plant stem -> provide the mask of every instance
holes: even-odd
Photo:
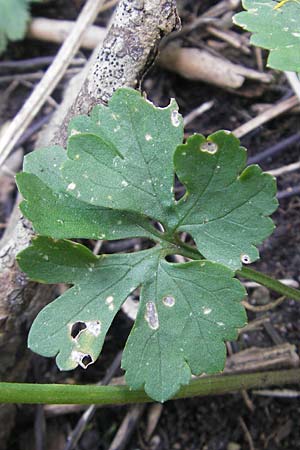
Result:
[[[240,276],[247,279],[254,281],[278,293],[294,300],[300,301],[300,290],[287,286],[280,281],[276,280],[269,276],[250,268],[243,266],[241,270],[236,271],[236,275]],[[178,253],[188,258],[195,260],[204,259],[204,257],[194,248],[184,243],[180,242],[179,247]]]
[[[285,285],[279,281],[269,276],[262,273],[249,268],[243,267],[241,270],[236,272],[236,274],[244,278],[250,279],[274,291],[287,297],[295,300],[300,301],[300,290],[295,289],[291,287]]]
[[[104,386],[51,384],[7,383],[0,383],[0,403],[24,403],[47,404],[87,404],[110,405],[151,402],[152,400],[147,396],[143,390],[130,390],[127,386],[121,385]],[[190,384],[182,388],[174,398],[178,399],[191,397],[224,394],[245,389],[260,388],[277,385],[283,385],[295,383],[300,383],[300,369],[290,369],[290,370],[259,372],[246,374],[224,375],[211,376],[192,380]]]

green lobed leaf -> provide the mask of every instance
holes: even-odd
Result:
[[[60,147],[52,147],[36,151],[26,156],[24,164],[24,171],[16,176],[17,185],[24,198],[20,206],[22,213],[31,220],[37,232],[42,235],[51,236],[55,238],[80,238],[103,239],[119,239],[139,236],[144,237],[152,237],[149,220],[142,216],[127,212],[121,212],[95,206],[83,202],[69,194],[66,181],[62,178],[60,169],[67,158],[66,152]]]
[[[245,325],[245,313],[240,303],[244,290],[232,271],[258,258],[256,246],[273,230],[272,221],[267,217],[276,207],[274,178],[254,166],[244,169],[247,154],[234,136],[226,132],[218,132],[207,138],[197,134],[182,145],[182,121],[174,101],[166,108],[156,108],[132,89],[120,89],[113,96],[108,107],[100,106],[93,110],[90,117],[80,115],[71,122],[69,129],[68,152],[58,146],[40,150],[26,157],[24,171],[17,178],[19,188],[24,197],[21,208],[39,233],[57,238],[87,237],[112,239],[134,236],[148,236],[157,244],[154,248],[136,253],[95,256],[81,245],[66,241],[56,241],[44,236],[34,240],[33,245],[19,255],[19,265],[34,280],[51,283],[60,282],[70,283],[74,286],[39,313],[33,325],[29,337],[29,348],[45,356],[55,356],[59,367],[67,370],[79,365],[86,367],[99,356],[107,331],[120,306],[136,288],[141,288],[139,313],[125,349],[122,364],[126,371],[126,382],[133,388],[144,386],[149,396],[161,402],[169,398],[183,385],[189,382],[191,374],[214,373],[223,369],[225,357],[224,340],[236,338],[236,329]],[[191,233],[200,252],[211,261],[202,260],[183,264],[173,264],[166,261],[165,256],[184,252],[184,246],[179,239],[182,231]],[[186,191],[182,199],[177,202],[173,192],[175,172]],[[152,221],[160,221],[163,231],[157,232]]]
[[[6,47],[8,39],[13,41],[22,39],[25,35],[28,21],[30,17],[29,12],[29,6],[30,0],[0,0],[0,53],[4,51]],[[41,0],[35,0],[36,2]]]
[[[242,262],[254,262],[259,256],[256,246],[274,230],[271,220],[266,217],[276,209],[278,203],[275,199],[276,187],[274,178],[254,166],[241,173],[246,161],[246,152],[239,147],[239,142],[231,133],[219,132],[206,139],[200,135],[191,138],[187,145],[179,146],[175,156],[175,169],[173,164],[174,150],[182,136],[181,124],[174,102],[166,109],[155,108],[136,92],[128,89],[120,89],[113,96],[108,108],[103,106],[95,108],[91,118],[79,117],[70,126],[71,137],[68,142],[68,158],[62,166],[62,176],[67,180],[69,194],[90,204],[143,214],[161,222],[165,230],[172,235],[179,231],[187,231],[192,234],[201,253],[212,261],[220,262],[233,269],[241,268]],[[177,205],[173,192],[174,169],[189,193]],[[217,151],[210,151],[209,144],[216,145]],[[151,136],[148,142],[146,136]]]
[[[187,143],[177,148],[174,159],[176,172],[180,180],[187,187],[187,192],[177,206],[181,216],[177,226],[177,230],[186,231],[192,235],[200,252],[208,259],[222,264],[235,270],[241,267],[242,262],[248,264],[258,259],[259,255],[256,245],[272,233],[274,226],[272,220],[268,217],[277,207],[275,178],[263,172],[257,165],[249,166],[243,171],[246,161],[246,150],[239,146],[239,140],[229,133],[223,132],[217,132],[206,139],[200,135],[195,135],[188,139]]]
[[[70,370],[80,365],[85,368],[96,360],[101,351],[105,336],[112,321],[127,296],[140,285],[147,273],[155,271],[160,250],[151,250],[130,254],[125,254],[96,257],[87,248],[69,241],[54,241],[45,237],[38,237],[33,241],[33,245],[19,254],[18,261],[22,270],[26,271],[33,280],[49,283],[69,282],[73,287],[41,311],[35,320],[31,328],[28,340],[29,347],[35,352],[47,357],[55,356],[58,367],[62,370]],[[85,326],[76,336],[72,338],[72,328],[81,325]]]
[[[99,106],[94,109],[89,126],[78,129],[72,129],[67,150],[69,160],[63,166],[63,177],[68,181],[70,193],[91,204],[122,210],[129,210],[143,214],[161,221],[166,222],[174,205],[173,192],[174,174],[172,164],[174,150],[183,140],[183,123],[176,102],[172,100],[168,108],[156,108],[137,92],[129,89],[119,89],[114,94],[109,103],[109,107]]]
[[[182,384],[189,384],[191,374],[212,373],[223,370],[225,359],[224,339],[235,339],[237,327],[243,327],[247,319],[240,301],[246,293],[238,280],[233,279],[233,272],[218,264],[202,261],[180,264],[171,264],[164,260],[165,249],[158,247],[132,254],[125,254],[96,257],[82,245],[66,241],[54,241],[45,237],[38,237],[33,241],[33,245],[19,254],[18,260],[21,268],[34,280],[51,283],[63,281],[74,284],[72,288],[42,310],[35,320],[29,335],[29,348],[45,357],[55,356],[58,367],[62,370],[70,370],[80,365],[85,368],[96,360],[101,350],[105,336],[118,310],[128,295],[138,287],[142,286],[141,302],[137,319],[125,349],[122,364],[127,371],[126,380],[131,387],[136,388],[144,386],[147,393],[155,400],[163,401],[175,394]],[[79,330],[74,337],[74,328]]]
[[[158,401],[163,401],[173,396],[183,384],[187,384],[192,374],[196,375],[220,372],[224,368],[226,352],[224,340],[237,339],[237,329],[246,325],[246,315],[243,307],[239,302],[246,293],[239,281],[232,278],[233,274],[229,269],[215,263],[200,261],[183,264],[170,264],[161,259],[157,270],[149,281],[143,285],[137,319],[127,342],[123,356],[122,366],[126,371],[126,382],[134,389],[144,387],[147,394]]]
[[[270,50],[270,54],[268,60],[268,66],[279,70],[300,72],[300,2],[297,0],[290,0],[278,9],[274,9],[279,2],[272,0],[243,0],[242,4],[246,11],[236,14],[233,19],[236,24],[253,33],[251,40],[251,44]]]

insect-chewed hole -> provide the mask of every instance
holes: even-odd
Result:
[[[139,298],[136,296],[132,295],[131,294],[123,304],[121,308],[123,312],[127,317],[133,321],[136,319],[138,311],[139,305]]]
[[[179,201],[186,193],[186,187],[181,183],[176,175],[175,174],[174,187],[174,196],[176,201]]]
[[[86,329],[87,327],[85,323],[80,321],[73,324],[71,330],[71,337],[74,339],[76,339],[82,331]]]
[[[179,254],[170,254],[172,255],[167,255],[165,258],[166,261],[172,263],[184,263],[188,260],[185,257]]]
[[[81,366],[85,368],[87,368],[92,362],[93,364],[93,360],[92,357],[88,354],[84,355],[81,361]]]
[[[196,244],[192,236],[187,232],[180,232],[178,236],[183,243],[187,244],[192,247],[196,247]]]
[[[243,264],[249,264],[251,263],[251,259],[249,255],[246,254],[242,254],[241,256],[241,260]]]
[[[165,230],[164,226],[161,223],[156,221],[156,222],[153,223],[153,224],[156,229],[162,233],[166,232],[165,231]]]

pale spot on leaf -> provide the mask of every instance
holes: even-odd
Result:
[[[215,143],[211,141],[207,141],[207,142],[201,144],[200,146],[200,150],[204,152],[210,153],[211,154],[215,154],[218,150],[218,145]]]
[[[167,296],[163,298],[163,304],[168,307],[173,307],[175,304],[175,298],[171,296]]]
[[[86,324],[87,330],[96,337],[101,333],[101,322],[97,320],[95,321],[89,321],[85,322]]]
[[[148,323],[148,324],[151,329],[156,330],[159,328],[159,321],[156,307],[155,303],[150,301],[151,302],[147,302],[146,307],[145,319]]]
[[[73,136],[81,133],[77,130],[76,129],[72,129],[70,133],[71,136]]]
[[[180,123],[179,114],[177,110],[173,110],[171,114],[171,121],[173,126],[175,127],[179,127]]]
[[[73,182],[72,182],[68,185],[67,189],[70,190],[74,190],[76,188],[76,184]]]

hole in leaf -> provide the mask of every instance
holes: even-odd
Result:
[[[242,254],[241,256],[241,260],[243,264],[249,264],[251,263],[251,259],[249,255],[246,254]]]
[[[87,368],[89,365],[93,363],[93,360],[91,356],[87,354],[88,355],[84,355],[81,361],[81,365],[83,368]]]
[[[71,337],[74,339],[76,339],[82,331],[86,329],[87,327],[85,323],[80,321],[73,324],[71,330]]]
[[[136,320],[137,315],[139,306],[139,300],[138,298],[133,296],[129,296],[125,302],[123,304],[121,308],[123,312],[128,318],[132,321]]]
[[[173,254],[171,255],[167,255],[165,258],[166,261],[172,263],[184,263],[189,260],[183,256],[179,254]]]
[[[179,232],[178,234],[178,238],[185,244],[189,245],[191,247],[197,248],[196,244],[192,236],[187,232]]]
[[[159,232],[164,233],[165,231],[165,229],[163,225],[159,222],[154,222],[153,224],[156,230],[157,229]]]
[[[174,196],[176,201],[179,201],[186,193],[186,187],[181,183],[176,175],[175,174],[174,189]]]

